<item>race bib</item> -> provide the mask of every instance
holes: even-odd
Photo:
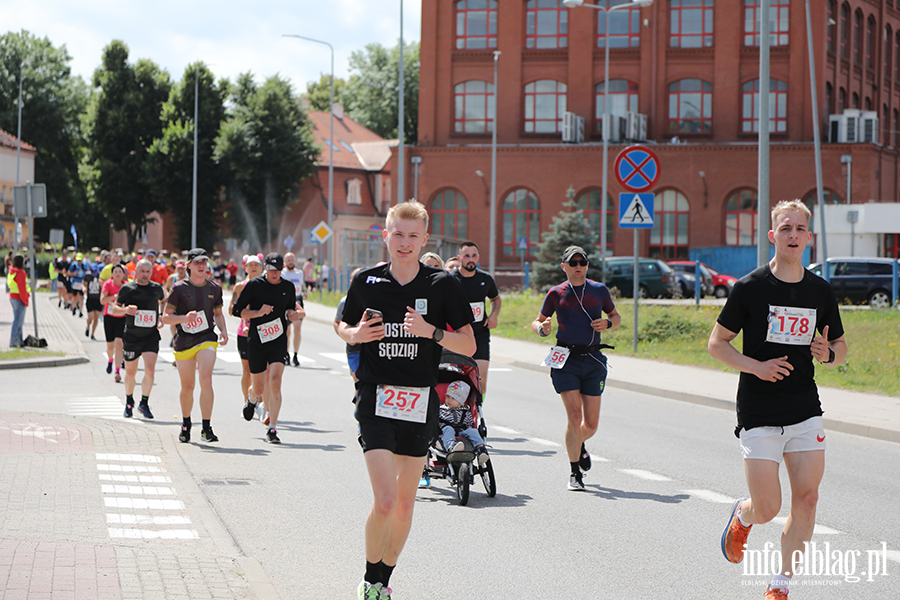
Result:
[[[485,314],[485,308],[483,300],[482,302],[469,303],[473,313],[474,322],[478,323],[484,320]]]
[[[425,423],[430,393],[430,387],[404,387],[379,384],[377,387],[375,415],[378,416],[417,423]]]
[[[134,323],[135,327],[150,328],[156,327],[157,323],[158,312],[154,310],[138,310],[134,316]]]
[[[192,334],[200,333],[210,328],[209,322],[207,320],[205,310],[197,313],[196,317],[193,321],[184,323],[182,324],[182,328],[185,333]]]
[[[558,346],[553,346],[550,351],[541,364],[541,366],[548,366],[554,369],[561,369],[567,361],[571,351],[570,349]]]
[[[265,343],[270,342],[282,336],[284,332],[281,321],[282,320],[277,318],[267,323],[258,325],[257,329],[261,343]]]
[[[769,305],[768,328],[766,341],[779,344],[800,345],[810,345],[815,333],[816,319],[816,309],[785,307]]]

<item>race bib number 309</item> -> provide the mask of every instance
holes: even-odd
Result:
[[[204,311],[202,311],[197,313],[196,318],[192,321],[183,323],[182,328],[185,333],[192,334],[200,333],[207,330],[210,326]]]
[[[774,306],[769,305],[768,326],[766,341],[774,343],[793,345],[810,345],[815,334],[816,322],[816,309]]]
[[[375,415],[378,416],[417,423],[426,423],[426,418],[430,392],[430,388],[391,386],[381,384],[377,386]]]

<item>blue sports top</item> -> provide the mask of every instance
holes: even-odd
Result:
[[[547,317],[551,317],[555,311],[558,315],[558,327],[556,336],[559,343],[570,345],[589,346],[601,343],[601,334],[591,329],[591,322],[613,311],[615,307],[609,291],[605,284],[589,280],[582,286],[572,286],[568,281],[554,287],[548,292],[540,312]]]

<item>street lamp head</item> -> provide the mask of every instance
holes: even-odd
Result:
[[[653,0],[632,0],[629,6],[634,7],[638,7],[640,8],[649,6],[653,4]]]
[[[475,172],[479,177],[483,177],[484,176],[482,171],[480,170],[476,170]]]
[[[584,4],[583,0],[563,0],[563,4],[567,7],[569,8],[573,8],[581,6],[585,5]]]

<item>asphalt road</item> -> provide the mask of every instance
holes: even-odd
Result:
[[[739,448],[733,435],[734,415],[725,411],[610,388],[604,398],[598,435],[587,446],[595,458],[583,493],[567,491],[568,465],[562,442],[566,416],[546,374],[499,364],[492,372],[485,410],[498,494],[489,499],[476,481],[467,507],[458,506],[455,490],[442,480],[419,492],[412,532],[391,583],[397,598],[464,597],[475,599],[536,598],[760,598],[772,574],[726,563],[718,542],[733,499],[746,494]],[[243,553],[258,559],[283,598],[351,598],[364,571],[363,524],[372,499],[350,404],[352,384],[342,357],[343,345],[328,326],[308,321],[303,327],[302,367],[286,369],[279,446],[266,445],[263,425],[241,419],[240,369],[234,339],[221,351],[214,375],[216,400],[212,423],[221,442],[181,444],[177,448],[210,504]],[[900,530],[888,515],[900,494],[900,445],[829,432],[826,473],[821,489],[815,541],[820,553],[828,542],[830,575],[797,576],[791,598],[900,598]],[[92,362],[82,366],[5,372],[6,391],[0,399],[0,410],[80,414],[100,418],[121,418],[123,388],[105,373],[105,343],[85,342]],[[171,363],[161,359],[151,403],[157,419],[144,425],[178,436],[178,377]],[[766,542],[779,543],[781,523],[756,526],[749,538],[750,549],[763,552]],[[889,574],[870,576],[867,551],[881,551],[883,542],[889,554],[872,556]],[[791,498],[785,494],[781,517],[786,517]]]

